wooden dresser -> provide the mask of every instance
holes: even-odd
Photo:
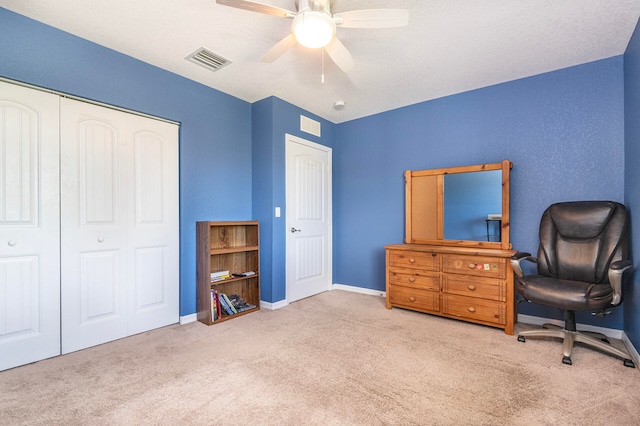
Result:
[[[399,244],[386,246],[386,306],[388,310],[394,306],[495,327],[503,328],[506,334],[513,334],[515,313],[513,273],[508,259],[516,252],[512,250],[475,248],[416,244]]]
[[[500,328],[507,334],[513,334],[516,315],[514,280],[510,259],[515,253],[510,244],[510,179],[511,161],[497,163],[405,172],[405,244],[386,245],[386,308],[398,307]],[[487,221],[498,223],[497,241],[490,238]],[[483,225],[488,230],[483,234]]]

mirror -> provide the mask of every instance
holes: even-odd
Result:
[[[489,247],[510,249],[509,236],[509,176],[512,165],[507,159],[499,163],[405,172],[406,188],[406,243]]]
[[[502,181],[501,170],[490,170],[490,171],[447,174],[444,178],[444,199],[443,203],[444,233],[444,239],[452,240],[493,241],[500,242],[500,226],[502,207]]]

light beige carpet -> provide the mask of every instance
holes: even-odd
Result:
[[[398,309],[385,310],[383,298],[335,290],[291,304],[276,311],[264,310],[210,327],[197,323],[172,326],[0,373],[0,425],[598,425],[640,425],[640,372],[623,366],[622,361],[580,346],[574,350],[572,366],[562,365],[561,343],[529,339],[525,344],[495,329]]]

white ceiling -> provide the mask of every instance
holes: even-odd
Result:
[[[338,29],[337,36],[350,51],[357,67],[346,75],[324,54],[325,83],[321,83],[322,59],[321,52],[296,46],[271,64],[260,62],[260,57],[290,32],[291,20],[223,6],[211,0],[0,0],[0,6],[193,80],[249,102],[254,102],[273,95],[336,123],[342,122],[428,100],[623,54],[640,15],[640,0],[334,0],[333,12],[379,8],[405,8],[409,10],[409,27],[388,29]],[[184,59],[200,47],[205,47],[231,60],[232,64],[214,73]],[[295,11],[295,0],[260,0],[264,3]],[[344,111],[336,111],[333,106],[338,99],[347,103]]]

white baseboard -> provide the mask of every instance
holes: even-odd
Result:
[[[340,284],[332,284],[330,290],[341,290],[354,292],[362,294],[378,296],[386,297],[386,292],[382,291],[369,289],[353,286],[344,285]],[[272,310],[278,309],[286,306],[290,303],[285,299],[280,301],[271,303],[272,302],[260,301],[261,308]]]
[[[640,355],[626,334],[623,331],[623,335],[622,340],[630,354],[633,360],[637,367],[640,366]]]
[[[188,315],[182,316],[181,316],[179,320],[179,324],[182,325],[197,321],[197,315],[196,313]]]
[[[384,291],[370,289],[359,287],[340,284],[335,284],[335,283],[331,286],[331,290],[341,290],[359,293],[362,294],[377,296],[386,297],[386,292]]]
[[[273,303],[260,300],[260,308],[263,309],[274,310],[282,308],[288,305],[288,303],[286,299],[277,302],[273,302]]]

